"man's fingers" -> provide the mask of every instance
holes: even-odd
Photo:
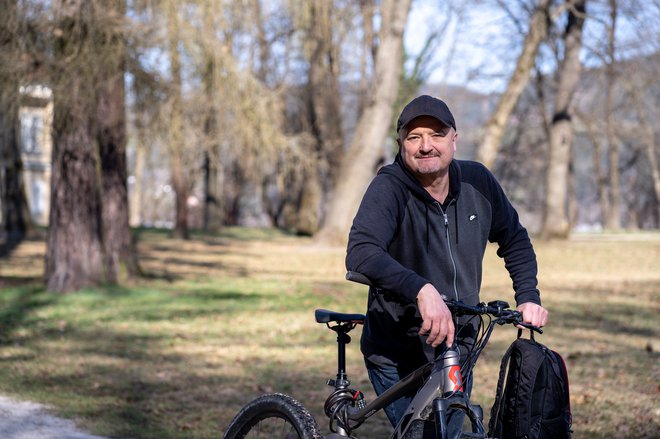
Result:
[[[437,325],[438,329],[436,332],[435,336],[432,341],[431,339],[431,344],[433,347],[437,347],[444,339],[446,336],[447,331],[446,327],[446,323],[444,320],[440,320]]]
[[[421,327],[419,333],[421,335],[428,334],[432,327],[432,321],[429,319],[424,319]]]
[[[436,347],[442,343],[446,338],[447,342],[447,345],[450,346],[453,344],[455,328],[452,319],[441,319],[436,322],[434,322],[433,327],[427,339],[427,343],[433,345],[431,346]]]
[[[452,320],[450,323],[447,336],[447,346],[450,347],[453,345],[455,333],[455,328]]]
[[[533,303],[523,303],[517,309],[523,313],[523,321],[538,327],[542,327],[546,325],[548,320],[548,311],[541,306]]]
[[[440,332],[438,323],[434,323],[427,339],[427,343],[433,345],[438,337]]]
[[[454,327],[451,314],[438,291],[430,284],[426,284],[419,292],[417,298],[417,303],[420,314],[422,318],[422,324],[419,331],[420,335],[428,334],[426,342],[435,347],[443,342],[447,337],[449,342],[453,343],[454,333]]]

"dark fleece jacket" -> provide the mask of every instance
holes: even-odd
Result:
[[[367,360],[377,364],[400,365],[407,362],[412,368],[433,359],[437,352],[429,348],[418,335],[422,322],[416,305],[416,296],[424,284],[431,283],[442,294],[469,304],[478,304],[482,273],[482,261],[488,240],[498,244],[498,254],[503,260],[513,282],[516,304],[531,302],[541,304],[537,285],[537,268],[536,257],[526,229],[520,224],[518,215],[493,175],[481,164],[469,161],[453,160],[450,166],[450,192],[443,206],[433,199],[406,168],[399,153],[393,164],[383,167],[367,189],[350,231],[346,260],[346,269],[364,274],[374,283],[369,292],[367,317],[361,340],[361,349]],[[475,327],[458,320],[457,339],[458,344],[471,342]]]

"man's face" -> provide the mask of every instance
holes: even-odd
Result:
[[[436,119],[429,116],[420,116],[409,123],[398,140],[404,162],[409,169],[418,179],[428,181],[445,175],[454,156],[456,149],[457,132],[452,128],[446,126]]]

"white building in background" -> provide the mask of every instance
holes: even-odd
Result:
[[[21,102],[19,111],[20,129],[20,143],[23,166],[23,176],[27,200],[34,224],[47,226],[49,216],[52,150],[53,98],[52,90],[46,86],[36,85],[20,88]]]

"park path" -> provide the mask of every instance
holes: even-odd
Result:
[[[0,438],[5,439],[107,439],[102,437],[93,435],[78,429],[74,423],[70,420],[60,418],[51,414],[46,406],[28,401],[21,401],[0,395]]]

